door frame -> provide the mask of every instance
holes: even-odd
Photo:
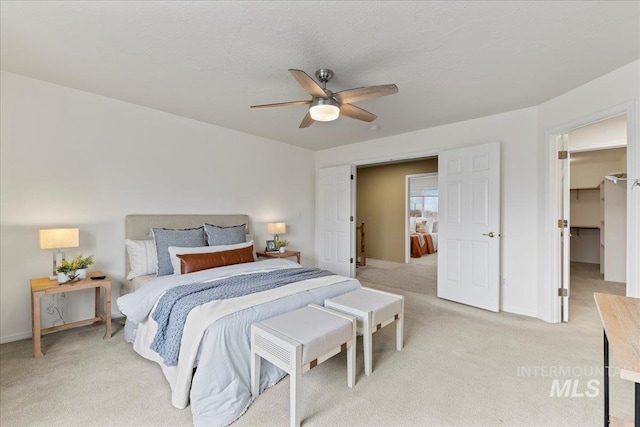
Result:
[[[410,235],[406,232],[409,228],[410,222],[410,213],[409,202],[410,197],[409,193],[410,189],[410,179],[420,177],[437,177],[439,172],[429,172],[425,173],[405,175],[405,264],[410,264],[410,255],[411,251],[410,244]]]
[[[640,176],[640,147],[638,143],[638,134],[637,125],[638,121],[636,101],[632,101],[609,108],[547,130],[544,137],[545,145],[545,187],[546,191],[544,223],[544,281],[540,290],[539,314],[542,319],[548,322],[561,323],[560,308],[560,299],[558,295],[556,279],[560,273],[559,234],[557,229],[560,190],[557,184],[559,177],[559,169],[557,161],[557,155],[556,136],[607,119],[625,114],[627,119],[627,175],[634,178]],[[627,278],[626,296],[640,297],[640,265],[629,261],[640,258],[640,220],[633,220],[640,217],[640,192],[634,198],[632,180],[627,182]]]
[[[437,158],[440,151],[446,150],[445,147],[406,153],[398,155],[380,157],[354,161],[350,162],[352,169],[352,173],[354,176],[354,180],[352,180],[352,210],[354,218],[356,218],[357,194],[357,168],[363,166],[369,166],[394,162],[403,162],[425,158]],[[351,256],[356,260],[356,229],[354,220],[354,224],[351,237],[352,243],[352,252]],[[405,225],[408,230],[408,211],[405,220]],[[408,245],[408,233],[405,239],[405,245]],[[353,276],[355,279],[355,266]],[[405,187],[405,199],[407,192]],[[405,260],[407,253],[405,248]],[[408,207],[408,200],[406,204]]]

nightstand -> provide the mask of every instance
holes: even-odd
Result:
[[[273,258],[280,258],[297,257],[297,263],[300,264],[301,258],[300,252],[298,251],[293,251],[287,250],[283,253],[279,252],[272,252],[260,251],[256,252],[256,253],[258,257]]]
[[[108,277],[100,280],[93,280],[89,277],[98,276],[103,276],[102,272],[89,272],[87,279],[60,284],[55,280],[51,280],[47,277],[34,279],[31,279],[32,327],[33,353],[35,357],[41,357],[45,355],[41,350],[41,333],[58,331],[78,326],[104,321],[106,330],[103,339],[111,338],[111,282]],[[88,289],[95,289],[95,317],[88,319],[72,322],[46,328],[41,328],[41,300],[42,296],[46,295],[78,291]],[[101,312],[101,292],[100,288],[105,288],[105,312]]]

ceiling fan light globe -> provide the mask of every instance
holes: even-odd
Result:
[[[339,116],[340,110],[337,106],[324,104],[325,105],[314,105],[310,107],[310,114],[312,118],[316,121],[320,121],[325,122],[336,120]]]

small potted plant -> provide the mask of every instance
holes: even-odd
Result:
[[[277,240],[276,243],[276,247],[279,251],[280,253],[284,253],[286,249],[286,246],[290,243],[286,240]]]
[[[76,271],[78,279],[86,279],[87,275],[88,267],[94,263],[93,255],[86,257],[82,257],[82,253],[75,258],[76,267],[77,267]]]
[[[63,259],[61,265],[57,269],[57,273],[58,273],[57,277],[58,283],[62,284],[76,279],[78,274],[76,272],[77,268],[75,260],[68,261],[65,259]]]

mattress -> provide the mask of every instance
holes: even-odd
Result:
[[[125,295],[134,292],[140,288],[151,280],[157,277],[154,273],[154,275],[147,275],[135,277],[134,279],[124,281],[121,288],[121,295]]]

